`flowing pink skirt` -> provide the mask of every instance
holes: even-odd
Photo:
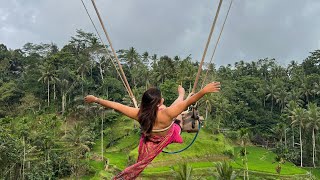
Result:
[[[156,156],[161,153],[163,149],[167,146],[172,143],[182,143],[183,141],[181,136],[180,135],[181,129],[179,125],[175,123],[174,123],[170,129],[169,130],[166,136],[157,136],[155,135],[148,139],[145,143],[143,135],[140,139],[138,154],[139,153],[138,159],[136,163],[128,167],[120,173],[115,177],[114,176],[114,180],[129,180],[136,179],[139,175]]]

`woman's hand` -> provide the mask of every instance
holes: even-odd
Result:
[[[220,90],[220,82],[212,82],[208,84],[202,89],[204,93],[208,93],[219,92]]]
[[[92,95],[89,95],[84,98],[85,102],[90,103],[92,103],[97,102],[98,98]]]

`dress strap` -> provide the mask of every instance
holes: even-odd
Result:
[[[155,133],[159,132],[163,132],[169,129],[174,123],[174,121],[172,121],[172,123],[167,127],[163,129],[154,129],[151,131]]]

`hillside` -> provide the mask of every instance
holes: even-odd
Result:
[[[240,148],[235,146],[221,134],[215,135],[204,129],[202,129],[196,141],[188,150],[174,155],[162,153],[145,169],[140,177],[144,179],[149,179],[174,178],[172,167],[177,167],[178,164],[188,163],[194,169],[193,174],[198,177],[210,177],[212,178],[215,171],[214,164],[219,161],[228,160],[232,162],[232,165],[241,176],[242,160],[238,156]],[[131,163],[135,161],[137,157],[137,147],[139,140],[139,133],[134,131],[133,130],[133,122],[128,119],[120,119],[110,127],[118,135],[113,138],[118,140],[110,146],[110,138],[105,138],[104,141],[105,145],[109,146],[104,152],[104,158],[108,159],[109,165],[107,170],[105,170],[104,162],[103,162],[98,158],[91,158],[90,163],[94,173],[90,176],[83,177],[83,179],[93,179],[110,178],[115,174],[124,169],[129,164],[129,158]],[[272,152],[262,148],[252,146],[248,148],[248,162],[250,175],[253,177],[267,177],[272,179],[277,177],[277,173],[275,171],[276,163],[274,163],[274,158],[276,155]],[[300,168],[289,162],[285,162],[282,166],[281,176],[285,179],[294,177],[301,178],[307,177],[307,170]],[[174,151],[185,147],[193,138],[194,134],[183,133],[183,137],[185,141],[183,144],[172,144],[165,150],[170,151]],[[101,138],[95,144],[92,152],[90,153],[92,157],[98,157],[101,152]]]

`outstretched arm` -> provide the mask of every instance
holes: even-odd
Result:
[[[184,88],[180,85],[178,87],[178,95],[179,93],[178,98],[169,106],[172,106],[178,103],[183,101],[184,99],[185,92]]]
[[[138,120],[138,116],[139,108],[135,108],[124,105],[120,103],[115,102],[107,100],[104,100],[96,97],[92,95],[89,95],[85,97],[85,102],[89,103],[93,103],[94,102],[99,104],[105,107],[109,108],[114,109],[129,117],[130,118],[137,120]]]
[[[209,93],[215,92],[219,92],[220,90],[220,82],[213,82],[206,85],[206,86],[197,93],[188,98],[183,101],[177,103],[163,110],[163,114],[164,113],[171,119],[177,116],[187,108],[187,107],[196,102],[206,94]]]

